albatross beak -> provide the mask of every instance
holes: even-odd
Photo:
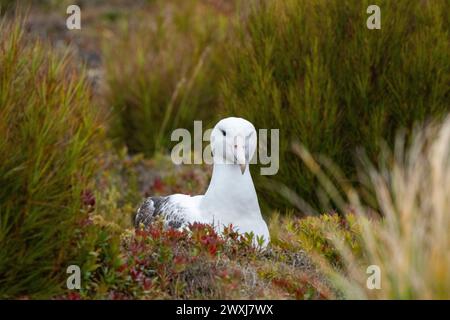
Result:
[[[239,164],[241,171],[242,174],[246,173],[245,172],[247,163],[245,153],[246,155],[245,148],[245,144],[243,140],[238,137],[239,138],[235,140],[235,159],[237,164]]]
[[[244,164],[240,164],[241,173],[244,174],[245,172],[246,166],[245,162]]]

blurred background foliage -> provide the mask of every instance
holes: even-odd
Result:
[[[189,1],[174,3],[156,3],[151,19],[144,13],[137,13],[132,21],[126,21],[119,31],[106,39],[103,53],[108,91],[107,102],[112,109],[114,122],[111,126],[111,135],[122,144],[126,144],[132,153],[141,152],[151,156],[156,152],[168,150],[173,144],[170,140],[171,132],[176,128],[185,128],[192,131],[194,120],[203,120],[207,129],[217,118],[220,79],[224,72],[225,66],[221,61],[220,46],[225,39],[228,23],[227,17],[208,6]]]
[[[366,10],[371,1],[262,1],[250,14],[244,25],[236,30],[237,44],[229,47],[230,67],[222,86],[222,101],[226,114],[236,114],[248,119],[258,128],[280,128],[280,172],[274,176],[255,175],[259,189],[271,204],[284,205],[271,187],[274,181],[284,185],[312,203],[318,211],[332,209],[319,206],[320,195],[316,194],[317,179],[292,152],[292,142],[301,142],[313,153],[325,155],[341,168],[346,176],[355,182],[355,150],[363,147],[371,159],[376,158],[384,141],[391,146],[396,132],[400,127],[410,131],[414,125],[436,117],[441,119],[450,109],[449,101],[450,63],[448,1],[376,1],[382,9],[382,30],[370,30],[365,27],[367,17]]]

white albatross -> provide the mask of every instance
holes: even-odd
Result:
[[[147,226],[157,216],[162,215],[166,225],[176,228],[184,228],[187,224],[196,222],[212,224],[218,232],[222,231],[224,226],[233,225],[239,233],[253,232],[256,237],[263,237],[265,247],[270,240],[268,228],[261,214],[257,196],[249,169],[249,162],[256,150],[257,142],[256,130],[250,122],[242,118],[230,117],[218,122],[212,131],[210,140],[214,163],[211,181],[205,195],[192,196],[183,194],[175,194],[168,196],[146,198],[138,210],[134,220],[137,228],[142,225]]]

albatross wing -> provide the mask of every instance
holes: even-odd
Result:
[[[198,206],[199,200],[204,196],[196,196],[192,197],[188,195],[180,194],[174,194],[174,195],[162,197],[147,197],[137,211],[135,219],[135,227],[138,228],[141,223],[145,226],[149,225],[157,216],[163,216],[166,224],[167,225],[174,228],[179,228],[184,226],[190,222],[196,221],[199,217]]]

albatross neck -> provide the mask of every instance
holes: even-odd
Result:
[[[212,176],[210,184],[205,194],[204,200],[206,205],[216,204],[214,206],[220,205],[231,209],[236,208],[236,210],[250,210],[250,212],[256,212],[260,214],[259,206],[256,193],[251,176],[248,165],[243,175],[238,164],[219,164],[215,163],[213,169]]]

